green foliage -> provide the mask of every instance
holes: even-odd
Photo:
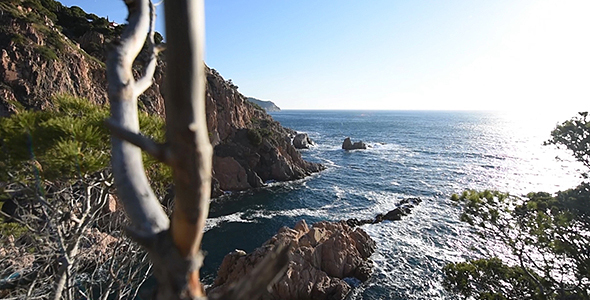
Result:
[[[574,157],[579,161],[583,163],[586,167],[590,168],[590,122],[587,118],[588,116],[588,112],[580,112],[579,115],[557,126],[551,133],[551,139],[545,143],[556,145],[559,147],[564,147],[572,152]]]
[[[255,103],[248,101],[245,102],[252,106],[257,110],[261,111],[265,111],[264,108],[263,108],[259,105]]]
[[[37,46],[36,49],[38,53],[46,59],[51,61],[55,61],[58,58],[56,53],[50,48],[46,46]]]
[[[64,40],[61,35],[57,32],[43,25],[41,31],[45,32],[46,40],[47,44],[51,46],[51,47],[59,52],[63,52],[65,48],[65,44]]]
[[[582,184],[575,189],[560,192],[555,196],[542,192],[529,194],[525,197],[517,197],[495,191],[467,191],[460,195],[451,196],[453,200],[463,205],[461,220],[475,227],[479,235],[487,241],[506,246],[519,266],[510,266],[488,259],[448,265],[445,268],[445,287],[466,297],[473,296],[479,299],[516,299],[510,295],[527,292],[529,296],[517,299],[564,299],[570,296],[580,297],[587,300],[590,277],[590,225],[588,211],[590,203],[590,185]],[[487,297],[494,294],[503,295],[495,298]]]
[[[28,232],[28,230],[25,226],[18,223],[14,222],[7,223],[7,222],[0,221],[0,242],[5,243],[7,242],[3,239],[12,236],[13,236],[15,240],[18,239],[23,236]]]
[[[251,144],[255,146],[260,146],[262,143],[263,139],[260,133],[255,129],[248,129],[247,136]]]
[[[34,9],[39,16],[46,16],[54,22],[58,19],[55,13],[62,6],[58,2],[51,0],[26,0],[22,2],[23,6]]]
[[[75,178],[79,178],[108,167],[110,160],[110,135],[102,123],[109,115],[108,107],[100,107],[86,100],[66,95],[60,95],[53,98],[54,106],[44,111],[22,111],[10,117],[0,119],[0,135],[1,139],[0,160],[3,164],[0,174],[0,181],[23,180],[37,180],[36,175],[49,180]],[[164,120],[159,117],[140,113],[140,126],[145,133],[160,141],[164,140]],[[170,170],[162,167],[152,159],[146,159],[145,163],[149,178],[159,181],[156,189],[163,189],[171,182]]]
[[[504,246],[510,253],[490,251],[489,258],[447,265],[444,269],[444,285],[447,290],[453,291],[465,298],[488,299],[590,299],[590,183],[583,182],[576,188],[559,192],[554,195],[544,192],[530,193],[522,197],[518,197],[495,191],[465,191],[461,195],[453,194],[450,199],[463,206],[461,220],[471,225],[486,242]],[[580,113],[578,116],[557,126],[551,133],[552,138],[546,143],[565,147],[573,152],[575,158],[590,168],[590,124],[587,120],[587,113]],[[507,262],[500,261],[499,256],[503,256]]]
[[[266,137],[267,138],[272,138],[272,133],[269,129],[265,128],[250,128],[252,129],[248,129],[247,135],[248,139],[253,146],[260,146]]]
[[[509,266],[503,263],[501,259],[497,258],[492,258],[488,259],[482,259],[459,263],[453,263],[449,264],[443,268],[444,277],[443,286],[447,289],[467,299],[474,296],[478,299],[545,299],[540,296],[536,286],[536,282],[530,278],[524,270],[518,266]]]
[[[13,33],[15,34],[12,34],[11,41],[12,42],[18,45],[25,45],[27,41],[27,39],[22,35],[17,33]]]

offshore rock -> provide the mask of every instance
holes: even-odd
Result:
[[[247,254],[241,250],[236,250],[225,257],[218,271],[218,275],[208,294],[211,295],[225,291],[231,284],[236,282],[251,270],[278,244],[290,244],[292,259],[285,274],[278,282],[273,285],[271,292],[263,295],[261,299],[301,300],[308,299],[344,299],[351,289],[345,278],[355,278],[364,282],[370,277],[372,270],[372,263],[369,258],[375,250],[376,244],[362,229],[349,227],[345,222],[316,222],[310,229],[303,219],[295,225],[294,229],[283,227],[277,234],[251,253]]]
[[[348,150],[363,149],[367,149],[367,148],[366,144],[361,141],[353,143],[351,141],[350,137],[347,137],[344,141],[342,145],[342,149]]]
[[[298,149],[309,149],[310,146],[313,145],[313,142],[306,133],[299,133],[294,137],[293,142],[293,146]]]
[[[417,205],[422,202],[421,198],[406,198],[399,202],[396,208],[390,211],[385,214],[379,214],[373,219],[360,219],[352,218],[345,221],[349,226],[354,227],[363,225],[368,224],[373,224],[380,223],[384,221],[397,221],[401,220],[403,216],[410,214],[412,209]]]

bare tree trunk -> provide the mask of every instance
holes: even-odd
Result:
[[[176,190],[175,207],[172,217],[171,231],[174,243],[178,248],[182,256],[191,260],[201,260],[200,245],[209,208],[212,162],[212,149],[208,136],[205,111],[205,90],[206,78],[204,64],[204,0],[180,0],[178,1],[166,1],[165,6],[166,20],[166,35],[169,53],[165,86],[166,96],[171,101],[166,101],[166,116],[174,116],[166,118],[167,138],[170,143],[171,163]],[[195,269],[190,270],[188,282],[190,293],[194,295],[205,295],[199,280],[200,261]]]
[[[137,97],[151,85],[157,50],[153,43],[153,33],[154,9],[149,0],[125,0],[129,10],[129,25],[125,30],[120,41],[111,52],[107,61],[107,72],[112,118],[106,122],[114,136],[112,140],[112,161],[116,187],[125,210],[132,224],[128,234],[148,250],[158,282],[156,299],[196,299],[206,296],[199,279],[199,270],[202,263],[201,242],[209,205],[212,150],[208,137],[205,112],[205,85],[206,77],[203,59],[204,47],[204,0],[177,0],[165,2],[167,38],[166,110],[167,144],[158,144],[139,134]],[[281,248],[272,253],[259,268],[254,270],[255,277],[247,277],[237,285],[241,291],[232,290],[221,299],[250,299],[265,291],[267,287],[282,275],[288,263],[289,248]],[[149,185],[143,167],[140,148],[172,167],[175,189],[175,206],[170,223]],[[132,74],[132,64],[142,47],[147,35],[151,58],[141,79],[135,80]]]

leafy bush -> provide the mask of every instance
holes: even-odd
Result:
[[[488,258],[447,265],[444,269],[445,277],[443,283],[446,289],[457,293],[465,298],[489,299],[588,299],[590,286],[590,184],[583,183],[576,188],[561,192],[554,196],[545,192],[530,193],[525,197],[517,197],[495,191],[468,191],[451,198],[464,206],[461,220],[473,226],[478,234],[487,242],[505,247],[494,247],[498,249],[506,249],[510,252],[494,252],[493,248],[489,249]],[[507,261],[499,260],[497,256],[506,256]]]
[[[590,120],[587,119],[588,115],[588,112],[580,112],[579,115],[557,126],[551,133],[551,139],[544,144],[548,144],[555,145],[559,147],[564,147],[572,152],[575,159],[583,163],[588,168],[590,168]]]
[[[520,266],[509,266],[503,263],[501,259],[495,257],[488,259],[481,259],[458,263],[451,263],[443,268],[444,278],[443,285],[446,289],[451,291],[466,298],[475,296],[479,299],[540,299],[531,294],[530,291],[536,291],[535,283]]]

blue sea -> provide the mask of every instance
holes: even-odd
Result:
[[[273,236],[281,226],[293,226],[300,218],[312,223],[322,220],[366,219],[393,209],[400,200],[409,197],[420,197],[424,201],[400,221],[361,226],[377,242],[377,251],[372,257],[375,266],[372,278],[356,287],[348,299],[455,299],[442,288],[442,267],[449,262],[456,262],[481,255],[477,250],[480,244],[468,226],[459,221],[460,209],[449,200],[451,195],[469,189],[496,189],[518,195],[533,191],[554,192],[576,186],[581,180],[582,165],[574,161],[569,153],[551,146],[543,146],[556,124],[574,116],[549,114],[451,111],[306,111],[285,110],[271,115],[284,126],[308,134],[316,144],[312,149],[300,151],[305,159],[324,164],[327,170],[299,181],[284,183],[269,183],[267,187],[258,190],[227,195],[212,202],[203,245],[207,253],[203,270],[205,281],[211,282],[224,255],[235,249],[251,251]],[[367,150],[343,151],[340,146],[346,137],[369,144]]]

